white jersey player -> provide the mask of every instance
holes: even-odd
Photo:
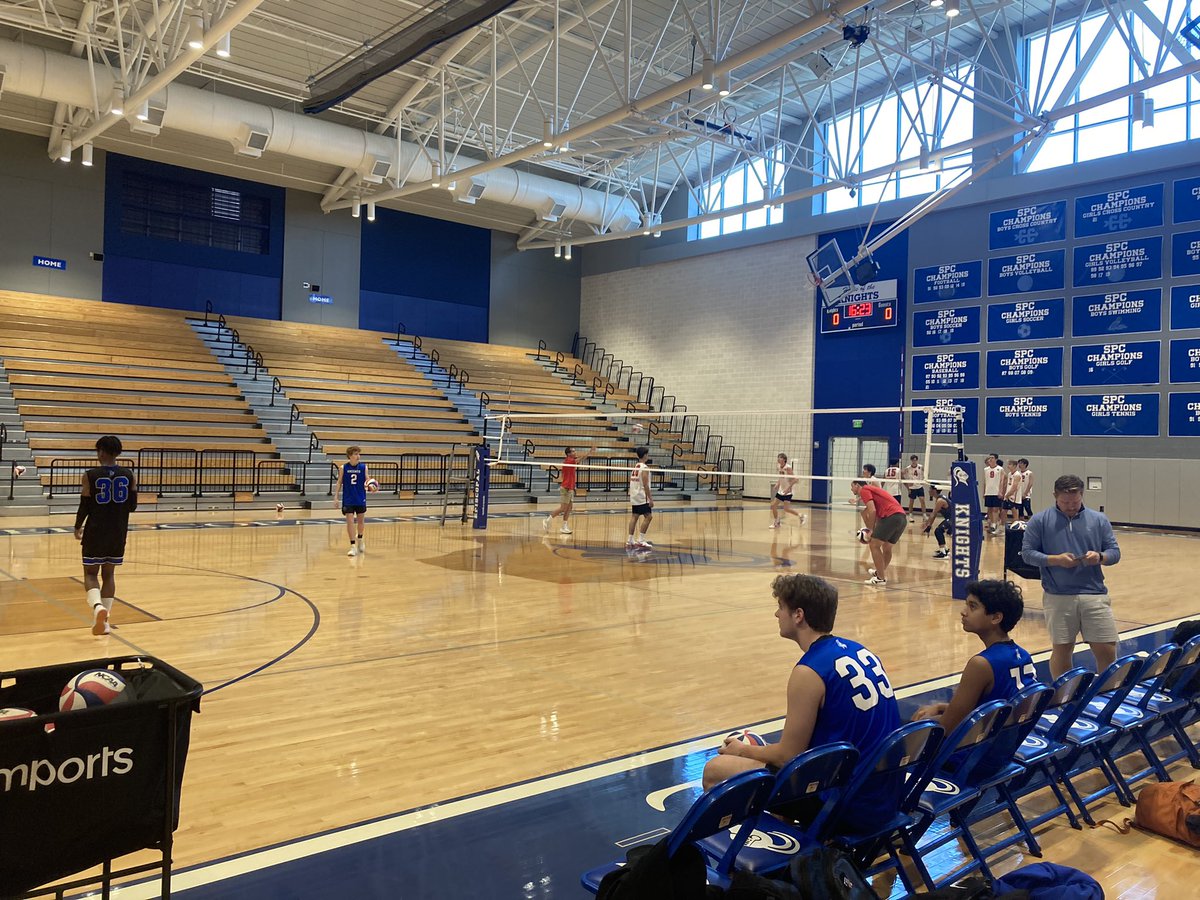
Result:
[[[777,458],[777,469],[778,477],[774,487],[774,496],[771,503],[772,522],[769,527],[774,529],[780,527],[780,510],[789,515],[797,517],[799,524],[803,524],[806,517],[791,508],[794,486],[798,480],[795,476],[793,463],[788,457],[786,453],[778,453]]]
[[[627,550],[653,550],[653,544],[644,537],[653,518],[652,513],[653,502],[651,496],[649,464],[649,447],[639,447],[634,450],[638,461],[630,471],[629,482],[629,498],[632,510],[632,515],[628,529]],[[642,523],[640,531],[637,527],[640,519]]]

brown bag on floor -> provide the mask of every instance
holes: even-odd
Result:
[[[1200,787],[1191,782],[1166,782],[1151,784],[1142,789],[1137,798],[1134,822],[1140,827],[1200,848]]]

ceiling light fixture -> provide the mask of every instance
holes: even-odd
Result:
[[[93,146],[90,142],[84,144],[82,148],[82,165],[86,167],[93,167]]]
[[[231,38],[228,32],[219,38],[216,47],[216,56],[223,58],[231,58]]]
[[[187,27],[187,45],[189,49],[195,50],[199,50],[203,49],[204,32],[204,23],[203,14],[199,11],[195,11],[189,17]]]
[[[72,149],[72,145],[71,141],[64,139],[61,143],[59,157],[60,161],[68,163],[71,161]]]
[[[361,202],[355,201],[352,206],[352,217],[356,219],[360,218],[361,214]]]
[[[961,0],[945,0],[945,15],[949,18],[953,18],[958,17],[961,13]]]
[[[704,56],[702,63],[702,89],[706,91],[712,91],[715,85],[714,64],[714,59],[710,56]]]
[[[376,219],[376,205],[374,201],[367,201],[367,218],[368,222],[374,222]]]
[[[125,113],[124,107],[125,99],[124,86],[119,82],[115,82],[112,87],[110,102],[110,113],[115,116],[119,117],[123,117]]]

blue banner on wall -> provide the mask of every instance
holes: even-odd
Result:
[[[1189,437],[1200,436],[1200,393],[1190,392],[1170,393],[1168,408],[1168,430],[1169,436]]]
[[[979,344],[981,335],[981,308],[976,306],[914,312],[913,335],[913,347],[926,347],[959,344]]]
[[[1045,347],[1036,349],[1028,348],[1016,348],[988,351],[986,363],[987,371],[986,382],[987,388],[1061,387],[1063,383],[1063,347]]]
[[[926,355],[913,355],[913,390],[920,391],[967,389],[979,389],[979,351]]]
[[[1065,250],[1059,249],[992,258],[988,262],[988,295],[992,297],[1022,293],[1036,293],[1062,289],[1065,285]]]
[[[32,257],[32,266],[39,268],[44,268],[58,270],[67,270],[67,264],[65,260],[37,255]]]
[[[1162,290],[1155,288],[1078,296],[1073,299],[1072,331],[1074,336],[1111,335],[1141,332],[1156,332],[1161,330]]]
[[[1022,341],[1063,338],[1064,334],[1064,300],[1057,298],[989,304],[987,342]]]
[[[1200,284],[1172,287],[1171,296],[1170,329],[1177,330],[1195,328],[1200,328]]]
[[[1200,382],[1200,338],[1171,340],[1169,355],[1169,379],[1172,384]]]
[[[1162,272],[1162,236],[1108,242],[1101,244],[1075,246],[1074,252],[1073,286],[1097,286],[1161,278]]]
[[[1191,276],[1200,274],[1200,231],[1194,231],[1175,234],[1172,241],[1172,275],[1177,277],[1184,276]]]
[[[1066,200],[1046,203],[993,212],[989,216],[989,250],[1016,248],[1064,240],[1065,236],[1066,212]]]
[[[968,460],[957,460],[951,463],[949,500],[953,530],[951,538],[952,596],[958,600],[966,600],[968,585],[978,578],[980,554],[983,543],[982,518],[980,512],[975,463]]]
[[[914,302],[918,304],[941,301],[979,299],[982,295],[982,259],[930,267],[918,268],[914,270]]]
[[[1072,385],[1094,385],[1158,384],[1160,380],[1160,343],[1156,341],[1143,341],[1088,345],[1077,345],[1072,347]]]
[[[1042,396],[1010,396],[990,397],[986,399],[986,413],[985,430],[988,435],[1039,435],[1062,436],[1062,397],[1058,395]]]
[[[962,412],[963,435],[975,435],[979,433],[978,426],[979,399],[974,397],[956,397],[952,398],[943,398],[913,399],[912,406],[931,406],[941,408],[959,408]],[[926,414],[915,410],[911,415],[911,433],[924,435],[926,426]],[[935,417],[935,435],[954,435],[955,431],[951,427],[952,420],[945,417]]]
[[[1174,181],[1174,207],[1173,222],[1178,223],[1200,221],[1200,177],[1184,179]]]
[[[1076,395],[1071,398],[1071,435],[1116,437],[1129,436],[1159,436],[1159,393],[1142,393],[1138,394]]]
[[[1084,196],[1075,200],[1075,238],[1162,226],[1164,221],[1163,209],[1164,185],[1160,183],[1150,185]]]

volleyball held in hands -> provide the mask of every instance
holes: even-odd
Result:
[[[865,527],[858,530],[857,535],[857,539],[859,543],[864,544],[870,543],[871,531]]]
[[[749,745],[758,747],[765,746],[766,742],[762,736],[754,732],[746,730],[739,730],[731,733],[726,736],[725,741],[736,740]]]
[[[379,482],[374,478],[368,478],[365,484],[366,491],[371,493],[378,492],[380,488]]]

